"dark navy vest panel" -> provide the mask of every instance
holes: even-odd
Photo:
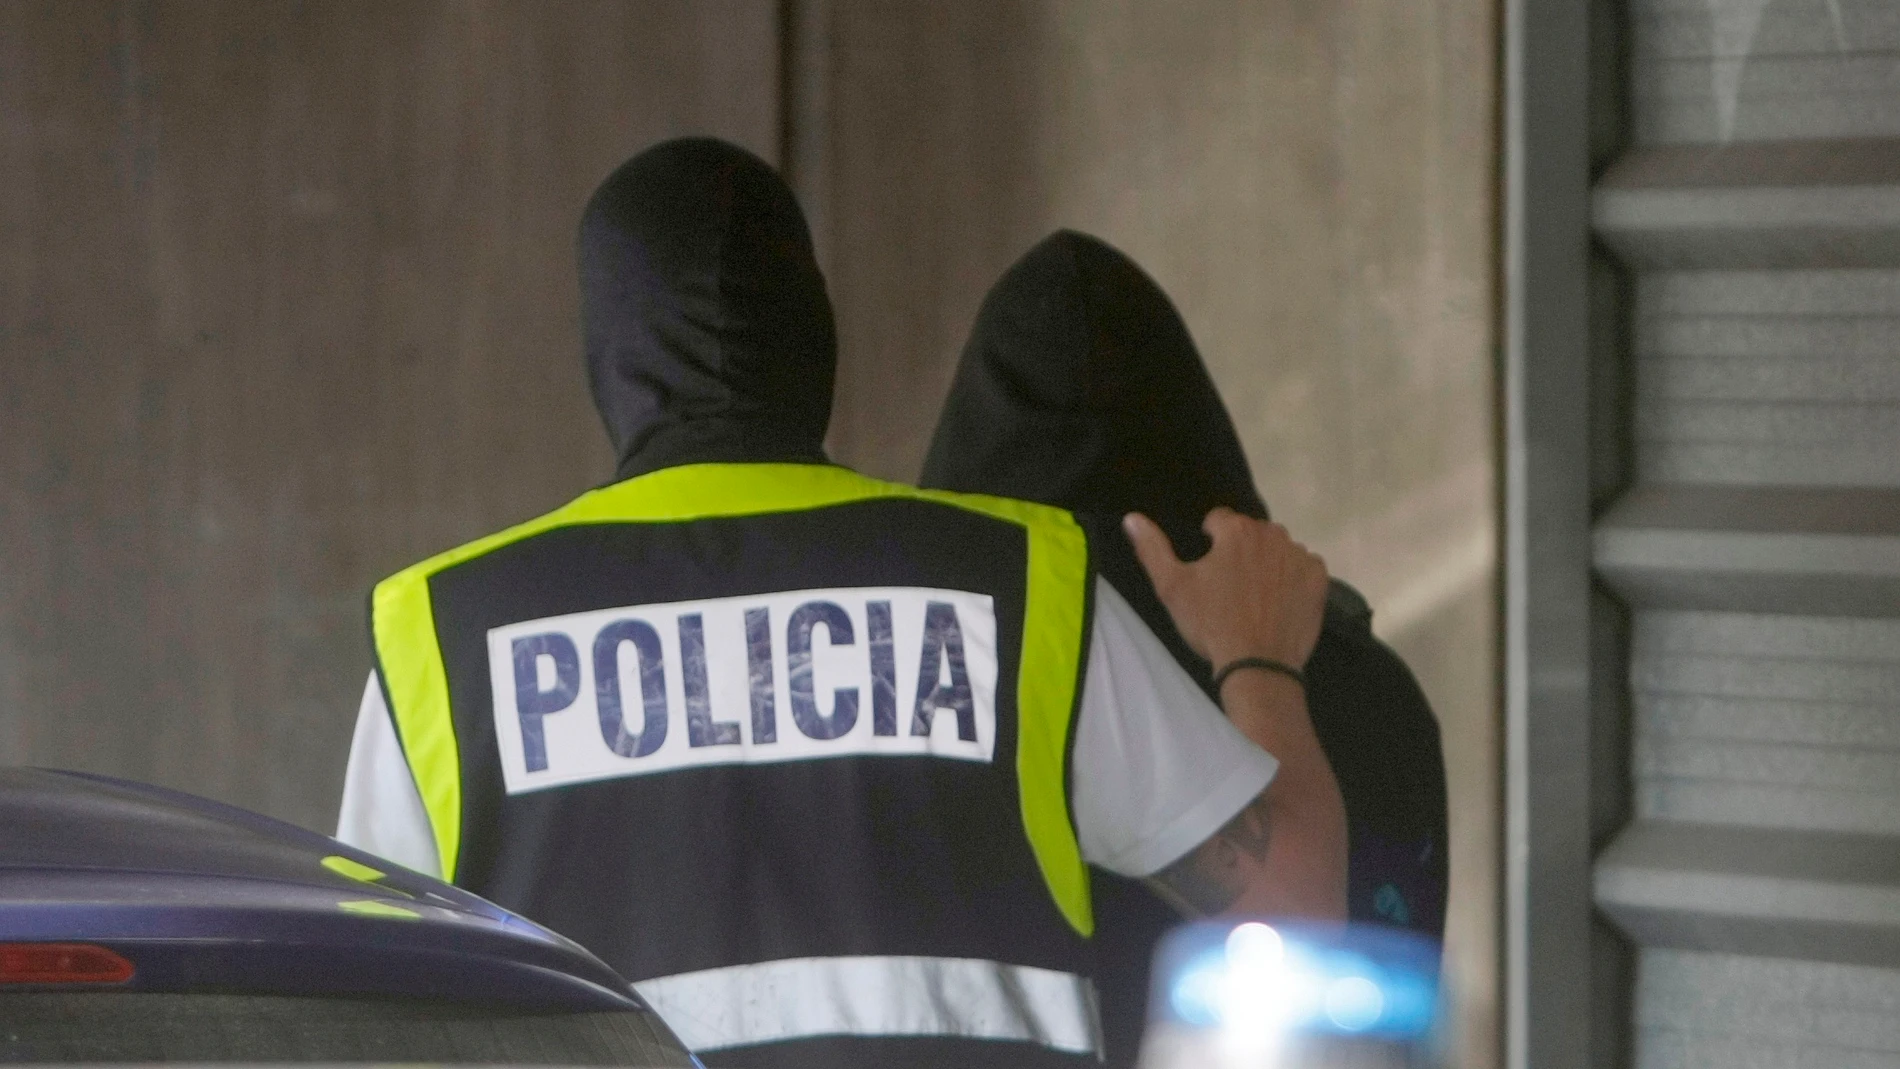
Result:
[[[440,571],[428,580],[462,765],[463,839],[455,882],[574,938],[634,981],[735,965],[800,957],[913,955],[985,959],[1086,974],[1086,943],[1066,924],[1046,888],[1023,828],[1017,785],[1015,696],[1025,608],[1027,538],[1017,525],[934,502],[882,498],[814,510],[672,523],[602,523],[549,530]],[[993,598],[996,648],[994,754],[988,763],[917,756],[859,755],[698,767],[604,779],[510,795],[503,784],[491,686],[489,630],[567,614],[793,591],[907,586],[962,591]],[[907,720],[913,695],[897,693],[894,707]],[[867,694],[858,715],[873,715]]]

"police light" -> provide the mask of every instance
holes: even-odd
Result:
[[[1147,1033],[1142,1052],[1142,1069],[1297,1069],[1347,1063],[1357,1066],[1418,1066],[1430,1063],[1438,1013],[1439,946],[1411,933],[1375,926],[1333,926],[1255,921],[1217,921],[1187,925],[1164,938],[1157,951]]]
[[[0,985],[118,984],[130,980],[135,969],[129,960],[106,948],[89,944],[61,943],[0,943]]]

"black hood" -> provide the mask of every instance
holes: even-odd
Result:
[[[1237,435],[1181,317],[1160,287],[1129,258],[1096,238],[1066,230],[1050,235],[1012,266],[988,293],[966,346],[924,466],[923,486],[1022,498],[1107,517],[1138,510],[1160,522],[1182,552],[1197,555],[1206,547],[1199,525],[1207,512],[1220,504],[1260,518],[1267,515]]]
[[[744,150],[716,139],[690,138],[664,142],[630,159],[605,180],[590,200],[580,224],[578,246],[585,349],[592,395],[616,450],[620,479],[685,462],[822,461],[835,375],[835,332],[832,311],[803,216],[790,189],[769,165]]]

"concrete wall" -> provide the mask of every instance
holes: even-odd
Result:
[[[1495,833],[1491,457],[1493,5],[1484,0],[973,2],[950,4],[791,3],[783,42],[780,4],[181,0],[146,3],[52,0],[0,6],[0,761],[88,768],[190,788],[321,828],[329,824],[366,657],[361,598],[373,579],[424,554],[548,507],[608,473],[608,458],[580,377],[570,234],[585,193],[626,153],[673,132],[721,132],[773,158],[780,138],[780,55],[791,55],[788,142],[840,309],[843,370],[833,441],[839,457],[880,475],[913,476],[977,299],[1008,262],[1058,224],[1096,231],[1140,258],[1177,299],[1227,395],[1272,508],[1373,599],[1379,628],[1409,657],[1442,716],[1453,792],[1452,978],[1461,1002],[1462,1066],[1491,1063]]]
[[[1451,784],[1453,881],[1449,974],[1460,1004],[1458,1065],[1484,1066],[1494,1061],[1497,765],[1493,503],[1494,10],[1489,2],[1199,0],[1172,4],[989,1],[948,5],[807,4],[794,32],[791,167],[817,222],[841,316],[842,376],[832,444],[839,458],[888,477],[913,477],[982,291],[1029,245],[1058,225],[1094,231],[1135,255],[1176,299],[1229,402],[1271,509],[1372,599],[1376,627],[1410,659],[1442,719]]]
[[[0,761],[83,768],[189,788],[317,827],[330,826],[367,658],[363,604],[369,583],[408,561],[552,506],[610,473],[610,459],[581,376],[571,233],[590,188],[629,152],[670,133],[713,130],[775,155],[778,45],[776,4],[467,3],[48,0],[0,7]]]

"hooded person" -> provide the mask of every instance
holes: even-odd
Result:
[[[1001,276],[981,306],[927,455],[921,482],[926,487],[1010,496],[1070,509],[1088,526],[1107,530],[1130,511],[1152,517],[1184,558],[1206,551],[1202,517],[1221,506],[1263,520],[1268,517],[1234,427],[1181,318],[1161,288],[1128,257],[1094,237],[1062,230],[1042,241]],[[1436,720],[1409,670],[1370,630],[1371,612],[1356,591],[1334,582],[1320,640],[1305,668],[1311,717],[1344,796],[1349,828],[1348,908],[1351,920],[1397,926],[1442,939],[1447,871],[1445,781]],[[1098,872],[1094,898],[1100,923],[1098,978],[1111,1064],[1131,1062],[1146,1006],[1148,964],[1155,940],[1175,919],[1171,911],[1136,883]],[[1182,640],[1134,556],[1100,537],[1097,566],[1194,679],[1214,696],[1210,664]]]
[[[1085,533],[1066,512],[1022,501],[928,492],[866,478],[827,462],[822,450],[835,367],[833,315],[792,193],[766,163],[722,141],[668,141],[627,161],[592,196],[579,230],[588,381],[618,456],[617,480],[547,514],[423,561],[377,584],[369,602],[375,667],[360,708],[339,821],[339,839],[472,890],[577,940],[615,967],[708,1063],[732,1066],[1086,1065],[1098,1062],[1102,1041],[1092,984],[1090,865],[1171,881],[1176,895],[1245,909],[1343,910],[1343,817],[1300,699],[1258,685],[1219,710],[1095,571]],[[1234,516],[1205,560],[1185,565],[1150,541],[1184,633],[1215,636],[1221,653],[1300,658],[1318,637],[1325,587],[1319,562],[1268,526]],[[1266,599],[1223,600],[1236,583],[1271,588]]]

